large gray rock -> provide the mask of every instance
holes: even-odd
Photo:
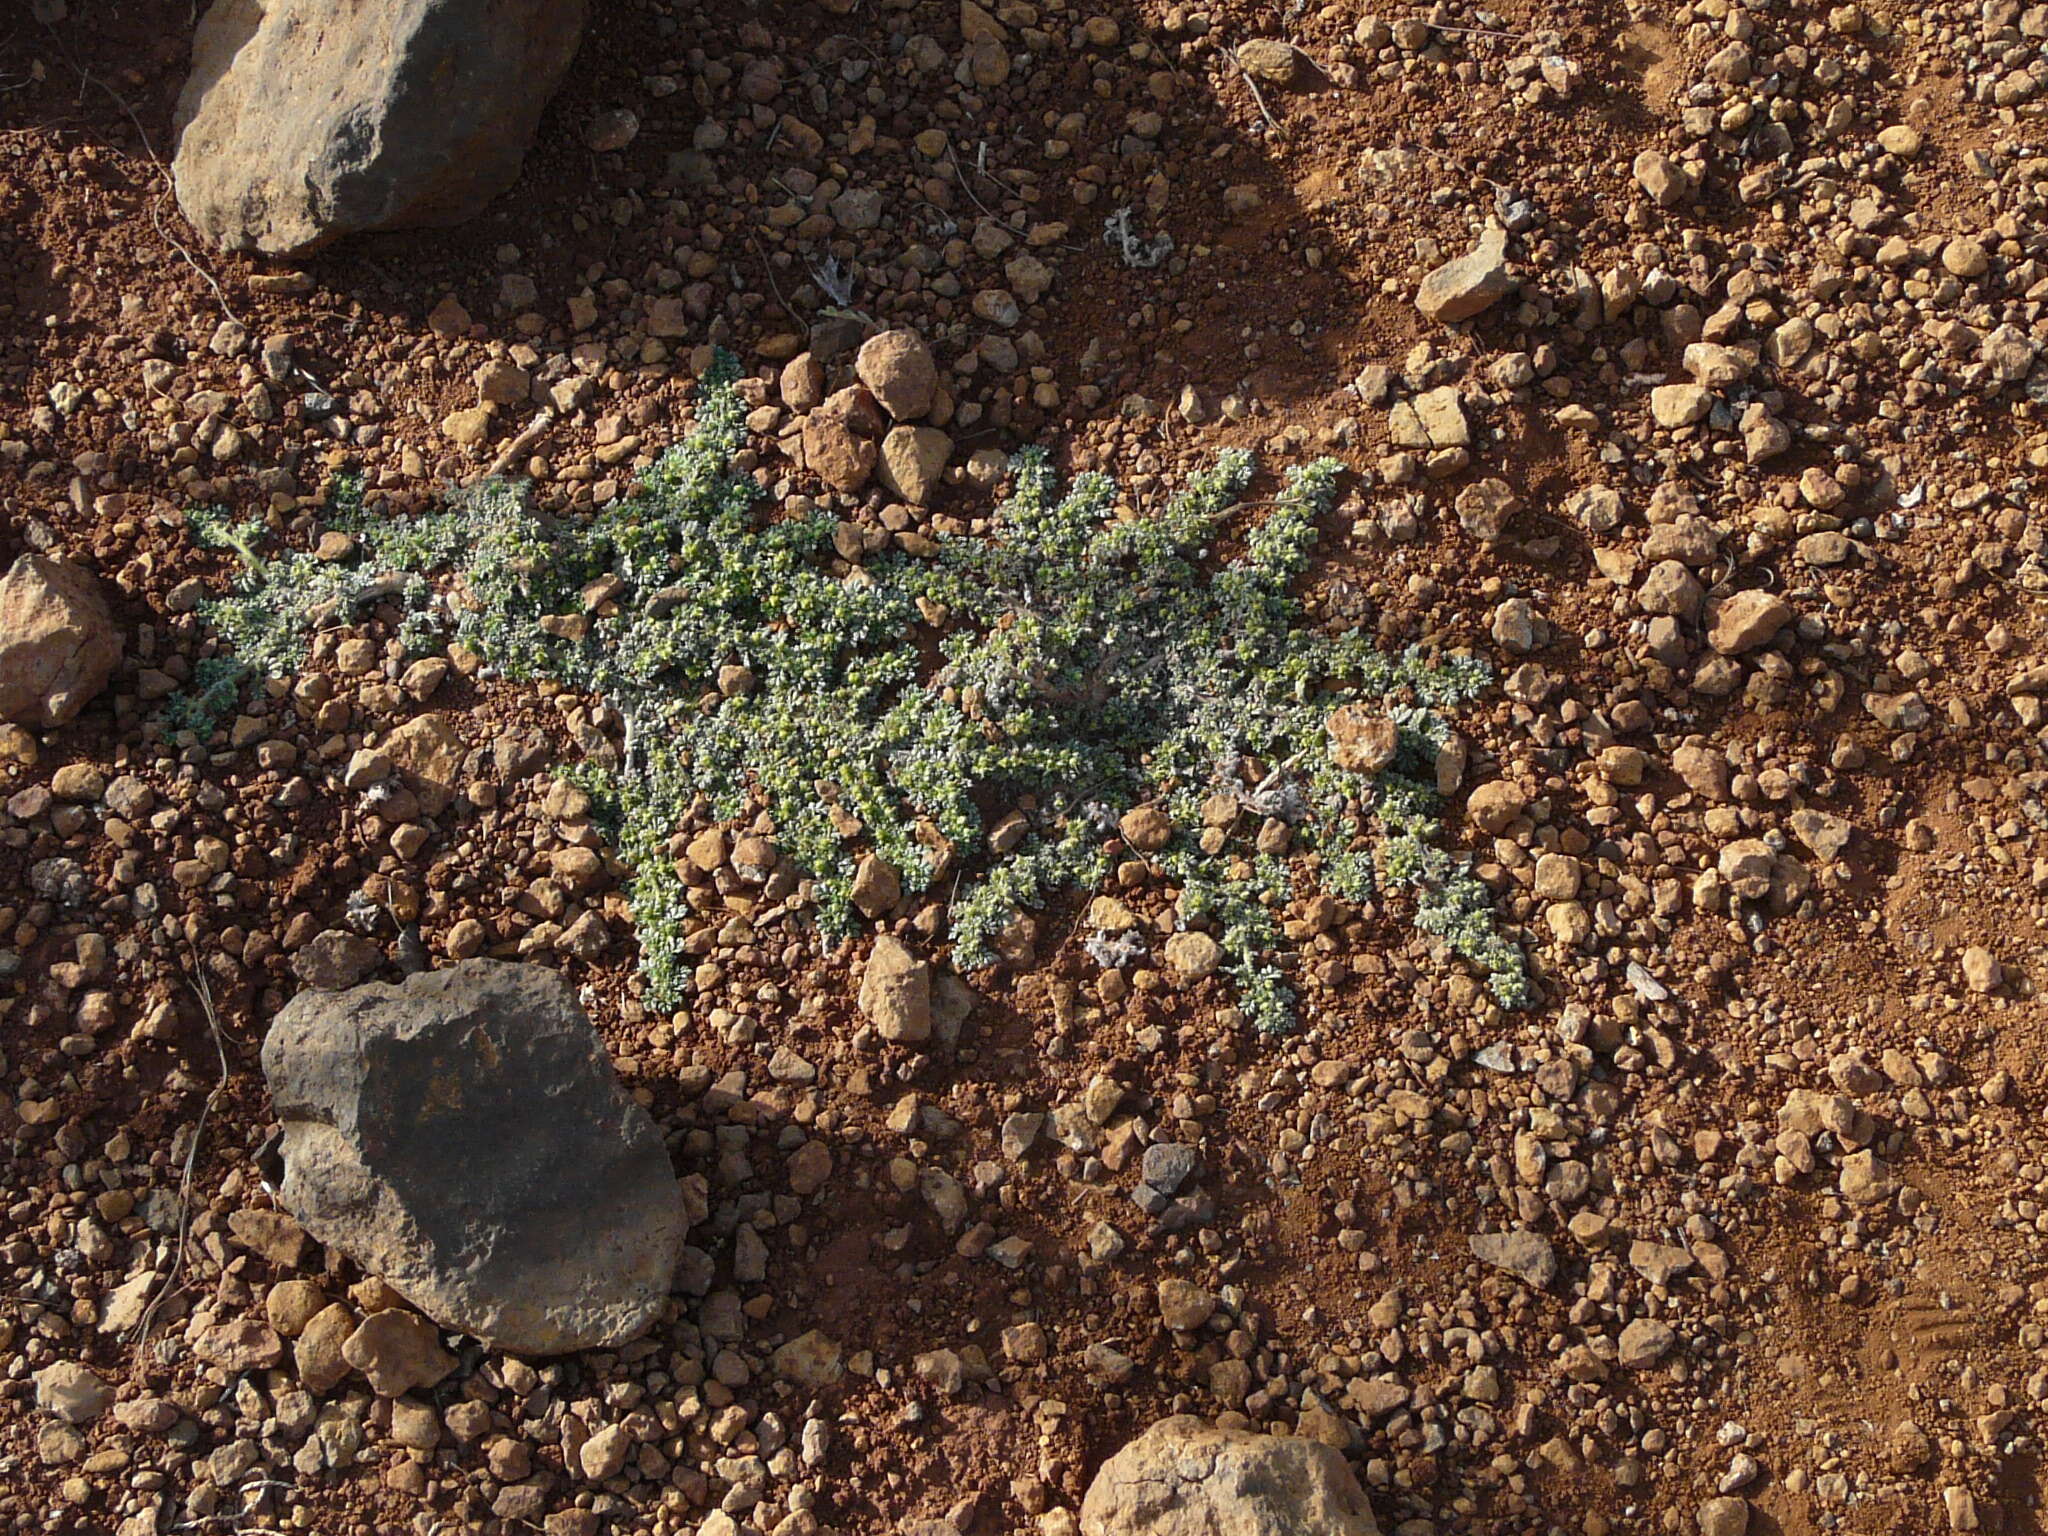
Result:
[[[1379,1536],[1379,1529],[1358,1481],[1337,1449],[1316,1440],[1216,1429],[1190,1415],[1161,1419],[1102,1466],[1087,1491],[1080,1514],[1081,1536],[1350,1536]]]
[[[302,991],[274,1018],[261,1059],[283,1132],[281,1202],[319,1240],[344,1252],[436,1321],[519,1354],[550,1354],[619,1344],[646,1329],[663,1305],[688,1224],[682,1192],[651,1117],[624,1093],[595,1032],[560,975],[540,967],[475,959],[392,984],[370,983],[341,992]]]
[[[303,255],[351,232],[458,224],[513,183],[542,110],[576,52],[587,0],[216,0],[195,34],[193,69],[177,105],[174,181],[179,204],[195,228],[216,246],[286,256]]]
[[[0,579],[0,720],[46,729],[68,723],[105,687],[123,647],[96,579],[83,568],[33,552],[22,554]]]

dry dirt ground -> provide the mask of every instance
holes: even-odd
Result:
[[[0,560],[52,546],[103,575],[129,645],[113,688],[72,727],[11,744],[0,787],[0,1508],[17,1531],[514,1531],[1068,1533],[1093,1468],[1171,1410],[1325,1438],[1346,1450],[1390,1533],[1724,1531],[1871,1532],[2040,1529],[2048,1315],[2042,711],[2048,299],[2048,7],[1979,3],[1330,6],[998,4],[993,31],[945,0],[607,5],[513,192],[465,229],[353,241],[291,275],[197,247],[163,172],[193,18],[189,0],[73,0],[0,19]],[[616,890],[562,890],[547,855],[593,836],[544,771],[605,745],[602,708],[453,675],[426,699],[386,681],[380,619],[328,635],[305,675],[252,689],[212,739],[166,736],[161,705],[213,642],[191,609],[230,569],[183,529],[184,508],[220,503],[310,543],[329,474],[353,465],[392,516],[491,464],[557,385],[570,405],[514,461],[563,512],[606,501],[680,431],[709,342],[729,345],[759,377],[755,460],[765,484],[888,536],[985,516],[995,492],[958,473],[929,513],[822,491],[797,462],[777,374],[806,345],[843,374],[849,321],[916,327],[940,359],[955,458],[1037,442],[1123,475],[1137,507],[1223,445],[1340,456],[1354,472],[1312,578],[1316,602],[1408,639],[1473,647],[1504,680],[1469,716],[1466,788],[1503,781],[1485,820],[1449,812],[1543,983],[1539,1008],[1506,1014],[1391,908],[1299,915],[1306,1027],[1280,1040],[1243,1030],[1219,984],[1090,960],[1074,902],[1043,914],[1036,964],[984,973],[958,1042],[916,1053],[861,1032],[853,992],[865,939],[827,952],[723,869],[705,877],[694,1006],[654,1018],[636,1000],[633,933]],[[619,1355],[522,1362],[463,1347],[455,1375],[394,1403],[356,1377],[311,1392],[295,1366],[285,1281],[371,1304],[375,1284],[259,1219],[274,1172],[256,1048],[309,939],[354,917],[397,963],[474,919],[489,950],[565,966],[709,1206],[670,1322]],[[458,789],[406,857],[339,777],[354,748],[430,712],[461,736]],[[1520,292],[1463,326],[1423,320],[1416,282],[1502,220]],[[1186,1223],[1154,1223],[1130,1197],[1149,1143],[1198,1153]],[[76,1428],[36,1407],[36,1373],[69,1359],[119,1384],[113,1409]],[[1541,1286],[1474,1258],[1470,1237],[1513,1227],[1549,1243],[1557,1273]],[[1398,447],[1407,400],[1450,384],[1471,441]],[[534,384],[465,445],[445,425],[504,361]],[[1775,594],[1793,617],[1758,642],[1716,619],[1739,593]],[[1283,37],[1307,55],[1293,81],[1255,84],[1234,50]],[[1133,270],[1101,237],[1123,208],[1172,258]],[[1219,1299],[1209,1323],[1174,1332],[1159,1315],[1167,1278]],[[776,1349],[814,1329],[843,1357],[829,1383]],[[1124,895],[1155,917],[1171,895],[1134,855]],[[589,149],[601,113],[638,116],[623,150]],[[1061,1111],[1028,1148],[1003,1144],[1013,1116]],[[1484,480],[1517,498],[1499,527]]]

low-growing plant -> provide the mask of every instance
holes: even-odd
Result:
[[[241,659],[275,673],[297,668],[310,629],[371,599],[396,601],[415,644],[442,625],[512,679],[540,679],[602,697],[627,721],[621,762],[579,770],[628,861],[644,971],[658,1000],[671,1004],[687,990],[686,903],[670,845],[689,808],[703,798],[725,819],[765,801],[785,852],[810,875],[818,923],[830,934],[853,926],[854,848],[865,842],[918,891],[945,879],[954,962],[965,969],[991,962],[1006,929],[1055,892],[1099,883],[1118,810],[1156,800],[1177,828],[1159,860],[1179,889],[1179,919],[1214,932],[1248,1018],[1276,1030],[1294,1018],[1277,915],[1295,893],[1297,862],[1250,851],[1234,836],[1197,841],[1205,801],[1218,794],[1291,825],[1293,850],[1316,855],[1325,888],[1358,901],[1385,885],[1414,893],[1418,925],[1484,972],[1498,1001],[1519,1006],[1532,996],[1520,951],[1495,931],[1487,891],[1440,845],[1432,763],[1447,731],[1441,712],[1474,696],[1488,675],[1474,658],[1381,654],[1363,633],[1315,627],[1293,595],[1340,468],[1328,459],[1294,469],[1260,516],[1241,503],[1254,471],[1249,454],[1227,451],[1155,516],[1129,512],[1107,475],[1086,472],[1063,488],[1041,452],[1015,459],[1012,491],[983,534],[943,536],[929,557],[891,551],[835,575],[832,519],[819,512],[764,522],[757,483],[732,465],[745,431],[729,358],[705,379],[692,431],[646,473],[637,492],[582,521],[551,521],[511,482],[488,482],[406,521],[364,518],[350,490],[330,519],[357,535],[355,560],[249,559],[233,590],[207,610]],[[1339,768],[1325,722],[1341,703],[1376,698],[1399,729],[1395,758],[1375,775]],[[984,813],[1030,805],[1022,843],[992,855]],[[202,534],[229,543],[240,536],[202,519]]]
[[[203,658],[194,666],[191,685],[166,699],[163,717],[165,730],[172,733],[190,731],[202,740],[212,735],[236,706],[243,682],[250,676],[249,668],[238,657],[217,655]]]

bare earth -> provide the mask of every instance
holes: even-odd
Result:
[[[101,574],[128,651],[106,696],[0,764],[0,1511],[20,1532],[511,1530],[1071,1536],[1094,1468],[1172,1411],[1322,1439],[1346,1451],[1388,1533],[1738,1531],[1717,1494],[1748,1502],[1750,1532],[2038,1531],[2048,1370],[2048,1020],[2042,1009],[2048,427],[2048,6],[1441,4],[1430,10],[1008,3],[970,44],[957,2],[604,6],[515,190],[467,228],[347,243],[290,279],[197,245],[163,173],[193,20],[188,0],[72,0],[65,20],[0,19],[0,565],[47,547]],[[548,765],[610,748],[601,704],[452,675],[424,699],[386,679],[383,620],[325,633],[307,674],[252,691],[212,740],[166,740],[160,705],[213,642],[191,608],[230,573],[182,527],[186,507],[225,504],[310,547],[329,473],[354,466],[394,516],[492,464],[560,384],[569,406],[513,459],[562,512],[604,503],[679,435],[712,342],[751,369],[759,477],[884,537],[965,527],[995,503],[968,456],[1038,442],[1121,475],[1138,512],[1229,444],[1283,464],[1328,451],[1355,470],[1312,577],[1317,612],[1490,657],[1503,682],[1463,719],[1471,757],[1449,813],[1543,982],[1540,1007],[1507,1015],[1392,908],[1300,914],[1306,1028],[1275,1040],[1241,1027],[1227,989],[1147,961],[1106,973],[1084,952],[1080,901],[1044,913],[1035,965],[984,972],[957,1044],[920,1051],[874,1039],[854,1005],[866,937],[830,950],[723,867],[702,879],[696,1001],[670,1018],[638,1003],[632,927],[616,889],[563,890],[548,854],[596,834],[548,798]],[[438,959],[470,919],[490,952],[562,965],[713,1212],[668,1320],[621,1354],[519,1362],[463,1345],[455,1375],[413,1400],[301,1387],[271,1293],[290,1279],[371,1305],[379,1288],[315,1246],[252,1240],[276,1174],[256,1050],[309,939],[346,924],[353,899],[396,970],[406,928]],[[939,360],[955,469],[931,510],[827,493],[800,463],[780,365],[846,328],[834,308],[921,331]],[[422,714],[443,715],[468,752],[416,851],[340,782],[351,752]],[[1500,220],[1520,291],[1457,327],[1418,314],[1417,283]],[[1212,1217],[1163,1233],[1130,1200],[1147,1144],[1192,1147]],[[37,1374],[64,1360],[119,1385],[113,1408],[75,1427],[37,1408]],[[1396,447],[1403,402],[1447,384],[1461,393],[1470,444]],[[1517,1227],[1551,1244],[1558,1274],[1541,1288],[1474,1257],[1471,1237]],[[494,361],[533,381],[467,445],[448,430]],[[814,1329],[840,1346],[846,1374],[816,1388],[775,1367],[776,1348]],[[1175,249],[1158,268],[1127,268],[1101,231],[1119,209]],[[1234,50],[1283,36],[1305,53],[1292,81],[1255,83]],[[1172,891],[1131,853],[1117,894],[1169,930]],[[1176,1333],[1159,1315],[1167,1278],[1219,1298],[1209,1323]],[[1767,593],[1791,615],[1755,641],[1717,622]],[[1484,830],[1464,795],[1498,780],[1522,803]],[[1079,1105],[1023,1149],[1002,1144],[1006,1119]],[[622,151],[588,149],[593,124],[627,107],[640,127]],[[83,867],[81,900],[30,884],[56,858]],[[582,1446],[617,1425],[625,1462],[592,1476]],[[887,921],[921,944],[943,919],[914,900]]]

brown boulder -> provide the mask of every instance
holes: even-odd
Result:
[[[282,1133],[280,1202],[325,1246],[340,1251],[440,1324],[519,1354],[544,1355],[620,1346],[650,1328],[664,1309],[691,1214],[652,1117],[621,1086],[599,1037],[564,978],[540,967],[471,959],[394,985],[373,983],[342,992],[303,991],[277,1014],[263,1043],[262,1064]],[[382,1312],[347,1340],[341,1359],[369,1375],[380,1393],[412,1368],[394,1366],[381,1381],[370,1351],[432,1339],[429,1324]]]
[[[859,1007],[885,1041],[916,1044],[929,1039],[932,1031],[932,990],[930,966],[891,935],[878,935],[863,971],[859,994]]]
[[[1506,232],[1497,226],[1489,226],[1471,251],[1441,264],[1425,277],[1417,292],[1415,303],[1427,319],[1449,325],[1471,318],[1492,306],[1517,286],[1506,267]]]
[[[917,506],[928,504],[937,488],[952,450],[952,441],[946,433],[931,427],[898,426],[891,429],[882,442],[880,450],[879,475],[884,487],[903,500]]]
[[[861,345],[855,364],[858,377],[893,420],[904,421],[924,416],[934,403],[938,380],[936,365],[926,345],[914,330],[900,329],[879,333]]]
[[[0,719],[46,729],[69,723],[104,687],[121,653],[121,640],[95,578],[83,568],[35,552],[23,553],[0,579]]]
[[[880,453],[881,415],[865,388],[856,386],[836,392],[802,420],[801,438],[805,465],[832,489],[850,494],[863,490],[874,473]]]
[[[1332,760],[1339,769],[1366,774],[1377,774],[1391,763],[1398,749],[1398,728],[1392,718],[1363,704],[1349,703],[1339,707],[1326,718],[1326,731],[1330,739]]]

